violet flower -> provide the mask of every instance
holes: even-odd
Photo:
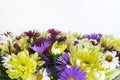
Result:
[[[31,49],[39,53],[41,53],[45,51],[50,45],[49,43],[49,39],[44,38],[40,38],[38,39],[34,42],[34,46],[31,47]]]
[[[86,74],[83,70],[82,72],[79,67],[75,67],[73,66],[69,68],[66,68],[63,72],[62,71],[58,77],[58,80],[86,80]]]
[[[85,37],[85,38],[97,40],[99,42],[102,36],[102,34],[98,34],[94,33],[92,34],[83,36]]]

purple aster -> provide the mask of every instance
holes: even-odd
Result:
[[[24,32],[26,36],[31,37],[29,38],[33,37],[37,37],[41,34],[37,31],[35,30],[31,31],[33,30],[29,30],[28,32]]]
[[[99,42],[102,36],[102,34],[98,34],[94,33],[92,34],[83,36],[85,37],[85,38],[97,40]]]
[[[53,29],[49,29],[48,32],[49,33],[52,35],[59,35],[61,32],[57,30]]]
[[[44,38],[40,38],[38,39],[34,42],[34,46],[31,47],[31,49],[39,53],[41,53],[47,49],[50,45],[49,43],[49,39]]]
[[[63,72],[62,71],[58,77],[58,80],[86,80],[86,74],[83,70],[82,72],[79,67],[75,67],[73,66],[69,68],[66,68]]]
[[[68,67],[66,66],[70,64],[70,59],[68,53],[65,53],[63,54],[57,59],[56,64],[57,64],[56,68],[58,72],[59,73],[57,74],[62,73],[60,72],[64,70]]]

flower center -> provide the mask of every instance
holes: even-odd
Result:
[[[38,80],[42,80],[43,75],[41,74],[37,74],[36,79]]]
[[[72,77],[70,78],[68,79],[70,80],[76,80],[76,79]]]
[[[109,62],[111,62],[113,58],[111,55],[108,55],[108,57],[107,55],[105,59]]]

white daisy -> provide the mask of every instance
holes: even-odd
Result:
[[[118,67],[119,65],[119,59],[120,58],[116,57],[117,52],[116,54],[116,51],[111,51],[113,52],[107,51],[103,54],[103,55],[101,59],[101,64],[104,69],[115,69],[117,65]]]
[[[47,73],[46,70],[47,69],[42,69],[44,68],[40,69],[39,71],[36,75],[36,80],[50,80],[50,78],[49,78]]]

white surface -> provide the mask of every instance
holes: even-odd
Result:
[[[23,31],[34,29],[38,29],[40,31],[45,31],[50,28],[54,28],[59,29],[65,31],[69,31],[87,33],[94,33],[92,32],[100,33],[98,32],[104,33],[113,34],[120,37],[120,28],[119,30],[120,24],[120,0],[0,0],[0,33],[7,31],[11,31],[15,33],[19,33]]]

